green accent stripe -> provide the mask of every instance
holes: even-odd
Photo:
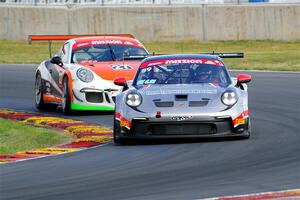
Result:
[[[114,111],[114,108],[113,107],[105,106],[94,106],[82,105],[74,104],[72,101],[71,104],[71,109],[76,110],[94,110],[109,111]]]

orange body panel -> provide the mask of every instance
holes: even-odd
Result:
[[[62,99],[58,97],[48,94],[44,94],[43,96],[43,100],[47,103],[62,103]]]
[[[111,62],[83,62],[79,63],[79,64],[84,66],[95,72],[97,75],[106,80],[111,80],[111,81],[118,77],[123,77],[127,79],[127,80],[131,80],[133,79],[140,64],[140,62],[129,62],[123,61],[125,62],[118,62],[115,61]],[[116,65],[123,66],[128,66],[132,69],[124,69],[118,70],[113,68],[114,66],[118,66]]]
[[[67,73],[69,84],[70,99],[73,103],[74,98],[73,93],[73,86],[72,77],[70,71],[67,72]]]

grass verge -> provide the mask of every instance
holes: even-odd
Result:
[[[66,134],[47,129],[43,128],[39,128],[24,124],[20,122],[16,122],[0,118],[0,154],[15,153],[19,151],[36,149],[38,148],[49,147],[64,143],[65,143],[71,140],[71,137]]]
[[[143,43],[149,52],[153,52],[167,54],[183,53],[216,52],[244,52],[246,55],[244,59],[224,59],[227,66],[230,69],[274,70],[279,71],[300,71],[300,41],[294,41],[290,42],[284,41],[274,41],[264,40],[262,41],[186,41],[164,42],[166,41],[143,42]],[[0,40],[0,63],[30,63],[37,64],[49,57],[48,50],[48,42],[34,42],[31,46],[25,41],[18,41]],[[53,52],[58,50],[62,43],[58,42],[53,42]]]

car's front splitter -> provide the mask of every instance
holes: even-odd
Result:
[[[99,105],[100,106],[86,105],[82,105],[76,104],[72,102],[71,103],[71,109],[74,110],[85,111],[83,110],[88,111],[114,111],[114,107]]]
[[[210,121],[184,121],[180,122],[168,121],[161,122],[157,121],[133,120],[131,124],[130,129],[122,124],[121,121],[116,121],[121,129],[119,137],[124,138],[148,138],[146,139],[154,138],[192,138],[225,137],[230,136],[228,137],[242,136],[246,137],[250,135],[248,128],[248,119],[245,119],[245,124],[234,127],[231,118],[225,118],[223,119],[217,119]]]

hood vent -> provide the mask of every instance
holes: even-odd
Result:
[[[190,101],[189,103],[189,107],[202,107],[207,105],[209,101],[207,100],[203,100],[205,101]]]
[[[170,101],[160,102],[155,101],[157,102],[154,102],[155,106],[158,107],[173,107],[174,106],[174,102]]]

